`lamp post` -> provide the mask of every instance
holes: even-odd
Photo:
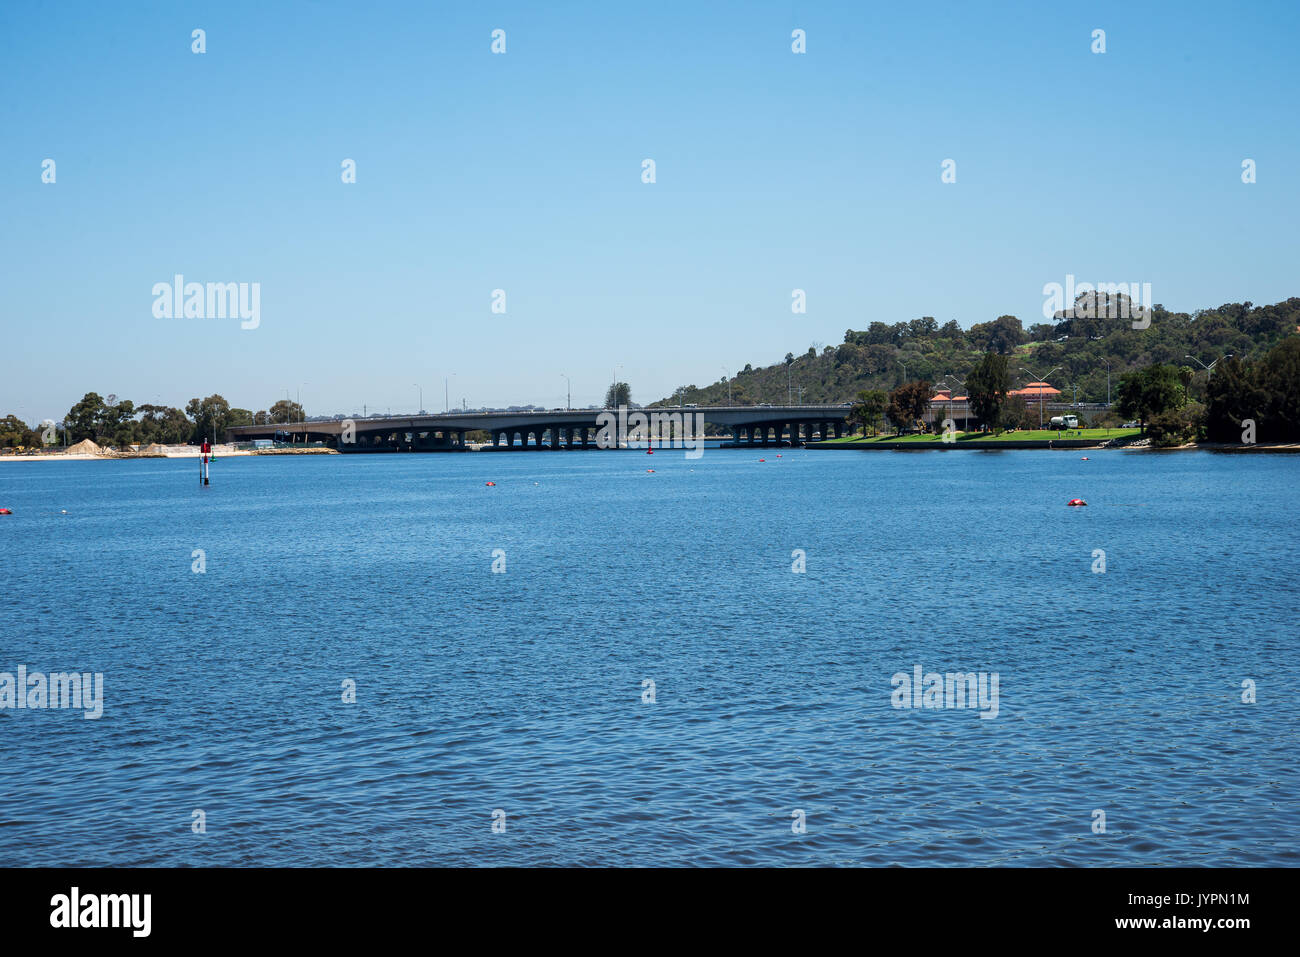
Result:
[[[611,408],[617,408],[618,396],[618,370],[624,367],[622,364],[618,364],[613,367],[612,398]]]
[[[444,407],[445,413],[449,413],[449,381],[450,377],[454,377],[454,372],[446,375],[444,379],[445,395],[445,405]]]
[[[566,409],[571,411],[571,378],[564,374],[560,376],[566,379],[567,387]]]
[[[963,432],[968,431],[969,405],[969,396],[967,396],[964,405]],[[965,388],[965,381],[950,373],[944,376],[945,380],[950,379],[956,382],[960,387]],[[952,394],[950,390],[949,397],[949,417],[951,417],[951,408]]]
[[[1033,381],[1039,383],[1038,390],[1038,402],[1040,417],[1040,423],[1039,428],[1042,429],[1042,415],[1043,397],[1042,384],[1046,384],[1046,376],[1036,376],[1032,371],[1022,367],[1021,371],[1034,377]],[[1049,371],[1046,375],[1051,375],[1062,367],[1058,366]]]
[[[418,384],[414,384],[419,391],[419,399],[418,414],[424,414],[422,392],[422,386]]]
[[[1218,363],[1224,359],[1233,357],[1232,352],[1219,357],[1207,365],[1198,358],[1191,355],[1186,355],[1185,358],[1191,359],[1199,364],[1207,370],[1207,383],[1212,374],[1212,370]]]

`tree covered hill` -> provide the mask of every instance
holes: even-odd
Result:
[[[842,344],[785,356],[785,361],[757,368],[747,364],[730,382],[731,403],[739,405],[799,401],[817,404],[852,402],[862,389],[893,389],[906,381],[924,380],[937,383],[949,373],[963,380],[985,352],[1006,354],[1015,385],[1022,385],[1060,365],[1049,381],[1069,400],[1095,402],[1107,401],[1107,360],[1109,364],[1113,398],[1120,374],[1161,362],[1203,371],[1189,354],[1208,364],[1227,353],[1255,361],[1300,327],[1300,296],[1267,306],[1236,302],[1191,313],[1172,313],[1157,305],[1152,308],[1147,329],[1132,329],[1132,318],[1119,318],[1118,300],[1080,296],[1071,310],[1057,313],[1055,322],[1037,323],[1026,329],[1017,317],[1006,315],[964,331],[955,321],[939,324],[932,316],[893,324],[872,321],[864,331],[847,330]],[[728,402],[728,382],[722,378],[706,386],[686,385],[653,405],[683,403],[722,405]]]

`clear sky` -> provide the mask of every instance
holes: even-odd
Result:
[[[441,410],[447,376],[453,405],[564,404],[567,373],[576,406],[600,401],[617,365],[638,402],[842,339],[845,329],[930,315],[967,326],[1007,313],[1040,322],[1045,282],[1150,281],[1155,301],[1177,310],[1300,295],[1299,3],[1220,3],[471,3],[223,2],[208,3],[0,3],[0,414],[59,418],[85,391],[174,405],[215,392],[252,411],[299,391],[309,414],[415,409]],[[191,282],[260,282],[260,326],[242,330],[237,319],[155,318],[153,287],[180,272]],[[1255,159],[1258,182],[1242,184],[1241,162]],[[806,30],[807,53],[791,53],[793,29]],[[807,313],[790,311],[794,288],[806,290]],[[492,290],[506,290],[506,313],[491,313]],[[943,160],[956,161],[956,183],[940,182]],[[1105,29],[1106,53],[1092,53],[1092,30]],[[356,160],[356,183],[341,182],[343,160]],[[490,52],[496,28],[506,31],[506,54]],[[641,182],[645,158],[656,161],[656,183]],[[191,52],[196,28],[206,30],[206,53]],[[43,160],[55,160],[55,183],[42,183]]]

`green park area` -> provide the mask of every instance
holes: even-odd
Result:
[[[1129,441],[1140,437],[1140,428],[1091,428],[1068,430],[1011,430],[998,433],[958,432],[955,441],[959,444],[971,444],[978,445],[983,443],[1037,441],[1045,445],[1050,441],[1067,440],[1103,442],[1109,440]],[[943,444],[942,435],[927,434],[863,436],[859,434],[826,441],[828,445],[851,444],[879,444],[886,445],[909,444]]]

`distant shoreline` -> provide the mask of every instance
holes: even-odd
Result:
[[[849,442],[814,442],[801,447],[811,450],[833,450],[915,452],[965,450],[1101,451],[1160,452],[1195,451],[1247,454],[1254,453],[1300,453],[1300,443],[1263,443],[1252,445],[1233,443],[1193,443],[1165,448],[1133,443],[1105,445],[1092,440],[985,440],[978,442],[946,443],[937,440],[924,442],[891,442],[871,441]],[[148,459],[197,459],[202,453],[196,449],[146,453],[47,453],[0,455],[0,462],[11,461],[41,462],[56,461],[114,461]],[[219,461],[225,458],[297,455],[340,455],[337,450],[325,447],[250,450],[216,447],[213,459]],[[749,445],[743,443],[719,445],[717,449],[758,452],[793,448],[788,444]],[[466,451],[522,452],[553,451],[549,448],[519,447],[505,449],[484,445]],[[447,454],[442,451],[415,452],[351,453],[383,457],[402,454]],[[617,451],[645,452],[641,448],[612,450],[588,449],[561,449],[566,452]],[[674,448],[662,448],[655,451],[671,452]]]
[[[197,459],[203,454],[197,446],[191,449],[170,449],[154,452],[130,452],[82,453],[45,452],[32,454],[20,454],[0,455],[0,462],[11,461],[104,461],[150,459]],[[227,458],[272,455],[301,455],[340,454],[333,448],[296,448],[251,450],[215,445],[211,454],[216,461]]]

